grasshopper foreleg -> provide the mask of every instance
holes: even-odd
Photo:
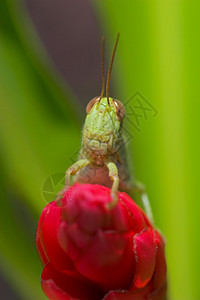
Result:
[[[67,169],[65,176],[65,188],[62,189],[58,194],[56,200],[58,200],[62,198],[64,193],[71,184],[71,175],[75,175],[78,171],[89,164],[91,162],[87,159],[81,159],[73,164],[72,166]]]
[[[83,159],[79,160],[72,165],[72,166],[67,169],[65,177],[65,184],[66,186],[70,186],[71,184],[71,175],[75,175],[78,171],[89,164],[91,162],[87,159]]]
[[[111,209],[116,205],[118,201],[118,197],[117,193],[119,184],[119,179],[117,166],[112,162],[110,162],[106,164],[106,165],[109,171],[109,175],[111,179],[113,182],[111,190],[112,201],[106,206],[110,209]]]

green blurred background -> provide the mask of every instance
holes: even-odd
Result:
[[[60,187],[60,180],[64,171],[75,158],[80,145],[81,129],[85,114],[84,105],[101,91],[100,40],[101,35],[106,36],[106,61],[108,66],[116,34],[120,30],[120,38],[111,80],[110,95],[124,102],[135,92],[154,109],[148,112],[148,117],[140,118],[140,130],[136,130],[131,122],[136,120],[130,112],[125,127],[132,138],[128,144],[130,165],[134,164],[134,174],[138,179],[146,184],[153,210],[156,224],[164,234],[167,242],[166,251],[168,266],[169,300],[200,300],[199,275],[200,263],[199,247],[200,207],[198,186],[199,182],[200,143],[199,139],[200,119],[199,115],[200,107],[200,2],[191,0],[123,0],[69,1],[30,0],[22,1],[0,0],[0,64],[1,68],[0,89],[0,241],[0,298],[4,300],[27,300],[45,299],[40,287],[40,274],[42,269],[35,247],[34,240],[37,223],[42,209]]]

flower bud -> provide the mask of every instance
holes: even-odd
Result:
[[[76,184],[66,191],[59,204],[54,201],[47,205],[43,211],[38,226],[36,237],[37,248],[44,267],[42,275],[42,288],[47,297],[52,300],[129,300],[166,300],[166,266],[164,250],[164,242],[162,236],[152,225],[144,213],[126,193],[118,192],[119,203],[111,210],[107,210],[107,205],[111,200],[110,189],[103,186],[86,184],[82,185]]]

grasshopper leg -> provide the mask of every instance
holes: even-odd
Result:
[[[135,182],[131,187],[131,189],[133,194],[133,198],[134,198],[134,194],[139,194],[142,202],[142,207],[144,210],[147,216],[152,223],[153,224],[154,224],[154,220],[152,211],[150,203],[146,190],[145,186],[141,183],[139,182]]]
[[[111,179],[113,182],[111,190],[112,201],[106,206],[110,209],[111,209],[115,207],[118,201],[118,196],[117,194],[119,185],[119,181],[118,170],[116,166],[113,162],[110,162],[105,165],[107,166],[109,171],[109,175]]]
[[[75,175],[78,171],[89,164],[91,162],[87,159],[82,159],[76,162],[71,166],[67,169],[65,177],[65,188],[62,189],[58,194],[56,200],[58,201],[62,198],[64,193],[71,184],[71,175]]]
[[[72,166],[67,169],[65,177],[65,184],[66,186],[70,186],[71,184],[71,175],[75,175],[78,171],[89,164],[91,162],[87,159],[83,159],[79,160],[72,165]]]

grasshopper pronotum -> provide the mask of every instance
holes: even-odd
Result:
[[[116,49],[119,37],[119,33],[118,33],[111,59],[107,78],[106,89],[106,97],[104,97],[105,84],[104,67],[104,36],[101,42],[102,64],[102,88],[101,95],[92,99],[88,104],[86,108],[87,115],[85,121],[82,134],[82,146],[79,155],[78,161],[68,168],[66,172],[66,189],[71,183],[71,175],[75,175],[73,182],[83,183],[100,184],[111,188],[111,197],[112,199],[108,206],[109,209],[113,208],[117,203],[118,199],[117,192],[118,190],[127,192],[132,197],[137,191],[140,195],[143,203],[143,207],[150,218],[152,219],[151,209],[143,185],[139,184],[131,184],[126,158],[126,154],[124,144],[122,133],[122,128],[123,120],[125,116],[125,112],[123,104],[118,100],[109,97],[109,83]],[[59,199],[62,194],[62,190],[58,197]],[[88,173],[90,178],[88,183]]]

